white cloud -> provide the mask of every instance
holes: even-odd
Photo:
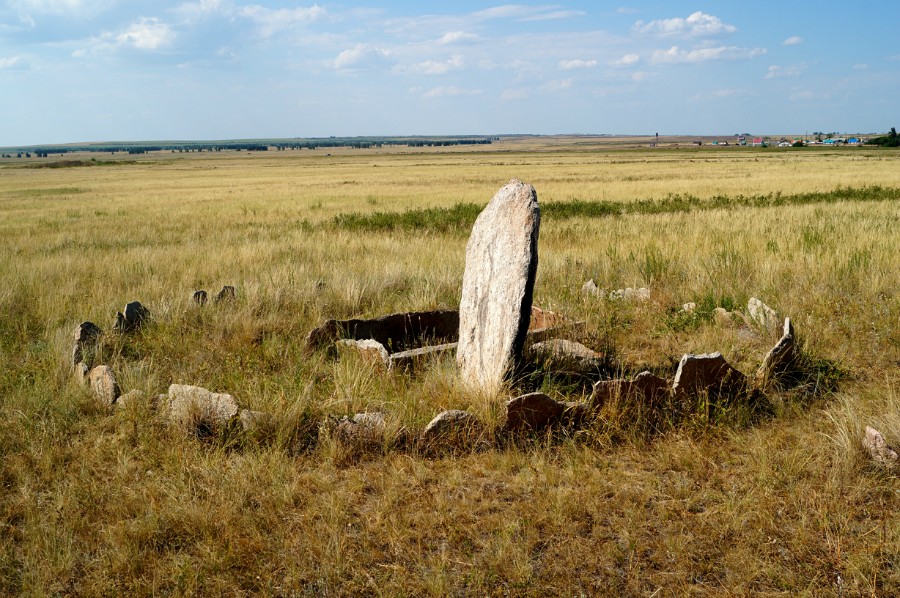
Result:
[[[82,12],[86,11],[95,12],[106,9],[114,3],[112,0],[11,0],[7,3],[10,8],[16,9],[20,15],[37,14],[63,14],[75,12]]]
[[[431,99],[447,97],[464,96],[472,96],[479,95],[483,92],[478,89],[466,89],[455,86],[445,86],[434,88],[423,93],[422,98]]]
[[[590,68],[596,67],[598,63],[596,60],[588,60],[574,59],[572,60],[561,60],[558,64],[559,68],[565,70],[570,70]]]
[[[810,100],[814,98],[815,96],[813,92],[808,90],[803,90],[792,93],[788,96],[791,101],[801,101]]]
[[[175,34],[168,25],[155,18],[143,18],[115,37],[117,44],[123,46],[130,46],[143,50],[156,50],[171,43],[175,39]]]
[[[521,21],[537,21],[556,20],[572,18],[586,15],[586,12],[575,10],[559,10],[550,12],[538,14],[531,16],[522,18]]]
[[[339,53],[333,62],[333,68],[340,70],[362,70],[382,64],[389,55],[387,50],[366,44],[359,43],[355,47],[347,49]]]
[[[626,54],[621,58],[617,60],[610,63],[610,66],[617,67],[628,67],[632,66],[636,64],[640,61],[640,56],[637,54]]]
[[[738,29],[734,26],[724,23],[717,17],[698,11],[685,18],[677,18],[654,20],[648,23],[637,21],[633,27],[633,31],[643,34],[655,34],[665,36],[685,35],[695,37],[701,37],[716,36],[733,33]]]
[[[528,89],[518,88],[520,89],[507,89],[502,92],[499,98],[504,101],[512,101],[528,99],[530,97],[530,93]]]
[[[404,74],[425,75],[442,75],[452,71],[458,70],[464,68],[464,60],[461,55],[455,54],[445,61],[439,61],[429,60],[410,65],[399,66],[395,68],[395,72]]]
[[[625,15],[630,14],[634,14],[639,12],[639,10],[635,8],[625,7],[619,7],[616,11],[617,14]]]
[[[454,31],[445,33],[436,43],[439,45],[448,45],[476,41],[481,38],[474,34],[461,31]]]
[[[803,42],[803,38],[798,36],[792,36],[784,40],[783,45],[788,46],[801,44]]]
[[[309,7],[300,7],[289,9],[271,9],[258,5],[248,5],[241,8],[238,12],[239,16],[250,19],[258,25],[260,34],[264,37],[269,37],[279,32],[291,29],[297,26],[323,20],[328,16],[328,10],[315,4]]]
[[[11,56],[13,57],[0,58],[0,70],[11,70],[18,67],[23,64],[21,56]]]
[[[854,64],[852,67],[853,70],[859,70],[857,71],[867,70],[869,67],[869,65],[865,63],[862,63],[858,64]]]
[[[801,64],[791,65],[783,67],[778,65],[772,65],[768,67],[767,73],[764,78],[767,79],[783,78],[798,77],[806,68],[806,63],[799,63]]]
[[[900,61],[900,54],[896,54],[888,57],[888,60],[895,61]]]
[[[472,17],[479,20],[498,19],[514,19],[524,21],[529,21],[552,20],[569,18],[584,15],[584,11],[568,10],[559,10],[559,6],[530,6],[509,4],[489,8],[472,13]]]
[[[631,79],[635,82],[641,82],[648,78],[649,74],[645,72],[641,71],[636,71],[631,75]]]
[[[739,89],[721,89],[715,90],[709,94],[717,98],[724,98],[742,96],[749,95],[749,92],[747,90]]]
[[[556,92],[572,88],[574,83],[574,78],[566,78],[568,79],[550,81],[541,86],[541,91],[552,92]]]
[[[721,46],[705,47],[692,50],[684,50],[675,45],[667,50],[655,50],[651,58],[651,64],[670,64],[697,63],[716,60],[743,60],[766,54],[767,50],[763,48],[743,48],[731,46]]]

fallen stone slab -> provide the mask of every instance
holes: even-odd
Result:
[[[236,290],[234,286],[226,285],[215,295],[214,300],[215,303],[226,302],[230,302],[235,300],[236,296]]]
[[[528,356],[533,362],[540,363],[549,370],[580,374],[586,374],[595,373],[603,367],[603,355],[592,350],[580,343],[563,339],[552,339],[531,344],[528,350]]]
[[[900,456],[896,450],[887,444],[882,434],[877,430],[871,427],[867,426],[865,430],[865,435],[862,442],[865,449],[873,461],[877,464],[888,469],[896,469],[900,461]]]
[[[415,349],[394,353],[389,356],[389,369],[399,371],[413,371],[421,368],[426,364],[434,361],[446,355],[453,354],[457,350],[458,342],[436,345],[432,345]]]
[[[668,393],[668,382],[664,379],[657,376],[648,371],[643,371],[631,379],[600,380],[595,384],[589,402],[592,409],[597,410],[616,399],[628,401],[638,401],[645,406],[657,406]]]
[[[195,290],[191,296],[192,302],[200,306],[204,306],[208,300],[208,293],[204,290]]]
[[[566,404],[555,400],[546,394],[539,392],[533,392],[510,399],[506,404],[506,421],[503,429],[510,432],[525,430],[540,431],[559,422],[567,408]]]
[[[239,409],[235,399],[231,394],[214,393],[203,387],[175,384],[169,386],[167,406],[164,412],[169,421],[181,427],[186,431],[201,436],[207,436],[214,433],[229,423],[238,413]]]
[[[135,389],[119,396],[115,403],[116,409],[133,409],[140,405],[145,404],[149,398],[147,394],[143,390]]]
[[[99,340],[102,334],[102,330],[96,325],[89,321],[84,321],[74,330],[73,359],[73,367],[83,362],[87,367],[91,366],[95,358]]]
[[[90,388],[95,398],[102,404],[106,406],[113,406],[120,394],[120,390],[113,371],[109,366],[104,365],[100,365],[90,370],[88,376],[88,380]]]
[[[651,294],[648,288],[643,287],[635,289],[630,287],[616,290],[610,292],[609,297],[610,300],[642,301],[646,301],[650,299]]]
[[[340,339],[335,342],[335,347],[339,356],[355,355],[363,361],[373,365],[380,369],[386,369],[391,365],[389,353],[381,343],[373,339],[358,340],[352,339]]]
[[[712,400],[727,402],[745,393],[748,388],[746,377],[742,373],[731,366],[719,352],[708,354],[685,354],[680,361],[673,383],[672,391],[676,397],[682,398],[695,397],[705,394]]]
[[[748,300],[747,309],[747,313],[750,320],[760,327],[771,332],[776,330],[781,320],[777,312],[756,297],[752,297]]]
[[[457,341],[459,329],[459,312],[454,310],[436,310],[423,312],[408,312],[392,314],[373,319],[327,320],[320,326],[311,330],[306,339],[307,349],[312,350],[330,346],[340,339],[366,340],[371,339],[380,343],[391,353],[420,347],[424,344],[453,342]]]
[[[586,322],[574,320],[562,314],[532,306],[529,327],[526,336],[526,345],[550,340],[563,335],[579,334],[583,329]]]
[[[117,313],[113,329],[124,333],[133,332],[141,328],[150,318],[150,311],[138,301],[133,301],[126,305],[123,312]]]
[[[476,220],[466,247],[466,264],[463,277],[460,307],[459,343],[456,356],[462,382],[470,387],[489,393],[496,393],[507,376],[518,369],[530,321],[534,285],[538,263],[538,239],[541,213],[534,187],[514,178],[497,192]]]
[[[794,330],[790,318],[785,318],[783,328],[783,334],[781,338],[778,342],[766,355],[756,374],[756,380],[762,389],[775,377],[788,369],[795,359],[795,346],[796,344]]]
[[[422,444],[430,448],[457,448],[473,446],[484,432],[484,425],[471,413],[459,410],[446,410],[434,417],[424,429],[421,435]]]

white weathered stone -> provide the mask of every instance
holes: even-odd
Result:
[[[590,296],[598,297],[605,296],[605,291],[599,288],[593,279],[589,279],[582,287],[581,290],[582,294]]]
[[[93,394],[98,401],[104,405],[109,406],[113,405],[120,394],[119,387],[112,369],[109,366],[101,365],[94,368],[89,372],[88,377],[89,385]]]
[[[785,318],[782,337],[778,342],[766,355],[756,374],[757,382],[763,387],[775,376],[783,371],[793,361],[795,354],[795,336],[793,327],[790,318]]]
[[[205,388],[187,385],[173,384],[169,386],[167,406],[165,412],[170,421],[185,428],[188,432],[201,433],[211,433],[217,428],[226,424],[238,414],[238,404],[232,395],[212,392]]]
[[[900,455],[890,446],[886,442],[882,434],[877,430],[871,427],[867,426],[863,440],[863,445],[873,460],[880,465],[890,469],[896,468],[900,462]]]
[[[713,311],[713,318],[715,322],[718,326],[731,326],[734,322],[734,318],[733,313],[721,307],[716,307]]]
[[[650,299],[650,289],[642,287],[637,289],[629,287],[628,288],[615,290],[609,293],[609,300],[645,301]]]
[[[748,301],[747,312],[750,319],[759,326],[769,331],[776,330],[780,322],[780,317],[777,312],[757,298],[752,296]]]
[[[535,190],[532,186],[515,179],[500,190],[478,217],[466,247],[466,266],[463,278],[457,360],[463,381],[471,387],[490,393],[497,392],[506,376],[518,366],[531,316],[532,296],[538,261],[538,242],[540,211]]]
[[[696,309],[696,307],[697,307],[695,302],[689,302],[682,305],[682,311],[689,314],[693,313]]]
[[[370,363],[381,369],[387,369],[390,365],[390,356],[387,350],[382,343],[372,339],[357,340],[353,339],[340,339],[334,342],[339,356],[354,354],[367,363]]]

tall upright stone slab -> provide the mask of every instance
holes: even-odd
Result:
[[[463,381],[472,388],[490,393],[497,392],[504,379],[519,363],[529,325],[533,291],[538,261],[537,247],[540,221],[540,211],[535,190],[528,184],[514,178],[497,193],[476,220],[466,250],[466,265],[463,278],[457,360]]]

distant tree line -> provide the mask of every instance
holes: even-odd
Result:
[[[900,137],[897,133],[895,127],[892,127],[887,135],[870,139],[866,144],[872,145],[876,145],[884,147],[900,147]]]
[[[330,148],[378,149],[384,146],[439,147],[461,145],[487,145],[498,139],[497,137],[472,138],[464,137],[416,137],[394,138],[369,137],[339,138],[328,138],[245,141],[201,142],[180,142],[147,144],[135,143],[107,143],[65,146],[53,146],[34,148],[29,151],[17,150],[17,157],[31,157],[32,152],[37,157],[45,158],[55,154],[60,155],[72,152],[85,152],[108,153],[126,152],[131,155],[162,151],[179,152],[261,151],[293,149],[291,150]]]

